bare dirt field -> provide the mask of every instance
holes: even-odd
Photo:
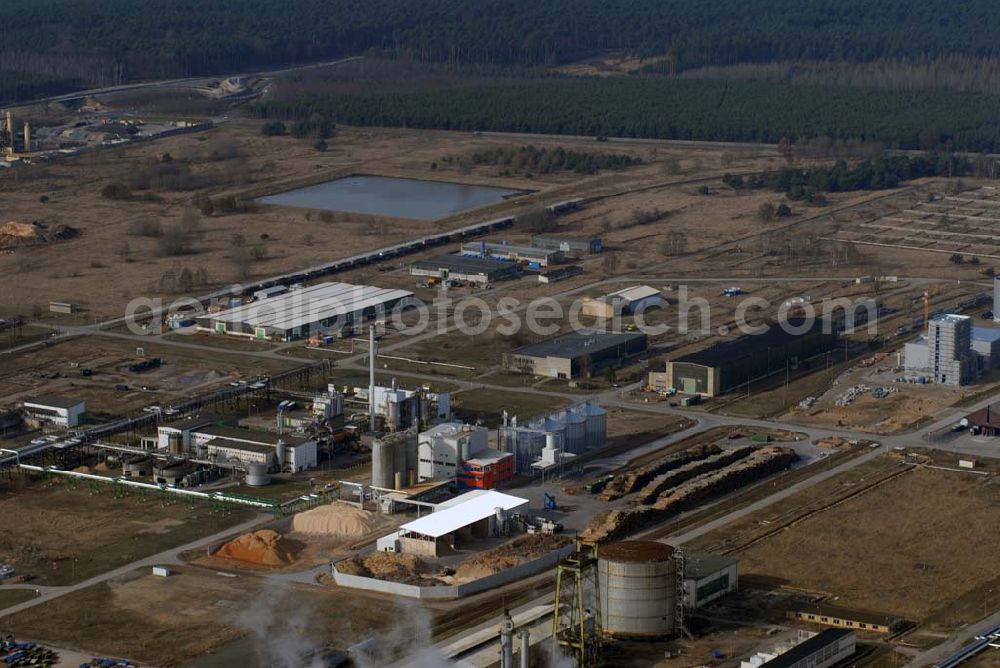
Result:
[[[871,367],[855,366],[838,376],[811,409],[796,412],[796,419],[805,424],[839,427],[876,434],[888,434],[910,427],[919,421],[928,419],[965,398],[971,397],[994,386],[989,382],[962,387],[894,382],[902,373],[890,367],[895,363],[894,355],[888,355],[881,363]],[[853,389],[861,385],[890,390],[891,394],[878,399],[868,391],[846,405],[837,405]]]
[[[63,394],[84,400],[91,415],[118,415],[152,404],[189,396],[240,378],[250,378],[297,366],[293,360],[255,358],[212,351],[98,336],[60,340],[49,346],[35,348],[5,357],[0,369],[0,403],[11,404],[26,397],[42,394]],[[141,359],[135,355],[137,347],[143,347],[146,358],[161,357],[161,368],[136,373],[128,371],[128,365]],[[83,376],[80,369],[92,369],[92,376]],[[116,385],[127,385],[127,390],[116,390]]]
[[[87,484],[81,483],[74,488],[65,478],[46,481],[19,478],[16,491],[7,486],[0,491],[0,561],[13,564],[19,572],[35,576],[34,582],[44,585],[62,585],[74,583],[164,550],[225,529],[252,518],[251,512],[235,509],[227,513],[214,512],[200,505],[192,507],[173,498],[164,506],[159,495],[149,495],[146,499],[135,494],[116,500],[111,486],[102,484],[95,495]]]
[[[949,628],[980,618],[984,600],[995,608],[998,598],[992,556],[1000,547],[997,539],[1000,522],[991,510],[1000,499],[994,476],[932,469],[902,463],[899,457],[885,456],[796,495],[777,508],[769,508],[694,541],[693,548],[729,552],[740,558],[741,576],[835,597],[838,605],[896,615],[917,622]],[[969,518],[975,518],[976,530],[969,530]],[[967,603],[978,600],[979,610]]]
[[[1000,195],[995,186],[971,184],[962,189],[953,188],[943,192],[916,193],[888,198],[876,212],[881,215],[856,218],[851,224],[838,227],[832,237],[864,245],[917,249],[947,255],[956,253],[995,262],[1000,260],[1000,253],[995,234],[1000,227]]]

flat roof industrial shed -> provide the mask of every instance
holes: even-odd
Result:
[[[647,334],[639,332],[606,332],[582,330],[553,338],[543,342],[518,348],[504,355],[504,365],[507,369],[536,375],[560,378],[571,378],[581,375],[592,375],[607,368],[618,366],[627,358],[644,352],[648,346]]]
[[[429,276],[445,279],[455,279],[483,285],[507,278],[512,278],[517,276],[521,273],[521,269],[516,263],[504,260],[490,259],[453,254],[445,254],[417,261],[412,264],[410,270],[412,275]]]
[[[794,333],[805,324],[802,320],[788,320],[789,331],[777,324],[771,324],[766,332],[754,335],[748,334],[733,340],[715,344],[707,349],[668,360],[666,368],[667,384],[685,394],[697,394],[710,397],[719,395],[799,364],[808,358],[830,351],[836,346],[838,338],[825,321],[818,320],[802,333]]]
[[[761,668],[825,668],[844,660],[855,653],[855,645],[856,635],[854,631],[839,629],[827,629],[761,665]]]
[[[527,263],[531,266],[543,267],[562,262],[565,256],[562,250],[513,245],[505,243],[494,243],[482,241],[462,243],[461,250],[462,254],[478,257],[502,259]]]
[[[334,332],[345,326],[376,316],[382,317],[393,309],[406,307],[416,303],[411,291],[329,282],[305,287],[280,295],[256,301],[221,312],[208,314],[198,318],[199,326],[210,331],[262,338],[276,338],[287,341],[306,337],[312,334]]]
[[[596,254],[602,251],[602,239],[598,237],[579,237],[550,234],[537,234],[532,236],[531,241],[532,247],[560,250],[567,253],[573,253]]]

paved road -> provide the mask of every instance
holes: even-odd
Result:
[[[1000,625],[1000,610],[973,624],[969,625],[957,632],[941,643],[917,655],[907,664],[907,668],[922,668],[933,664],[947,658],[974,638],[977,634],[987,631]],[[995,654],[998,650],[994,648],[988,648],[983,652],[991,652]]]

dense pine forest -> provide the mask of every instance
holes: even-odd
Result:
[[[260,117],[286,119],[307,118],[316,115],[339,123],[465,130],[486,130],[608,136],[776,143],[785,137],[793,141],[812,137],[849,138],[882,143],[887,147],[925,150],[941,146],[974,152],[1000,150],[1000,126],[997,113],[1000,98],[979,93],[917,92],[856,88],[614,77],[537,80],[517,84],[444,87],[432,90],[297,96],[256,105],[252,110]]]
[[[913,59],[960,55],[978,59],[1000,55],[1000,15],[993,0],[879,0],[770,0],[766,2],[683,0],[420,0],[283,0],[6,0],[0,4],[0,69],[79,79],[94,87],[129,80],[230,72],[376,52],[399,59],[486,65],[538,66],[566,62],[609,50],[665,59],[660,67],[672,75],[693,67],[798,60],[866,62],[882,59]]]

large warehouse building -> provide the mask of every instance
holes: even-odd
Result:
[[[444,280],[457,280],[483,286],[505,279],[517,277],[521,272],[520,266],[513,262],[502,260],[496,260],[458,255],[441,255],[434,257],[417,261],[412,264],[410,270],[411,275],[432,277]]]
[[[564,335],[539,343],[518,348],[504,355],[504,366],[509,370],[540,376],[569,379],[579,376],[593,376],[607,369],[620,366],[627,358],[644,352],[648,346],[647,336],[640,332],[609,333],[584,330]]]
[[[198,318],[199,328],[219,333],[241,335],[255,338],[288,341],[307,337],[313,334],[335,332],[346,326],[361,322],[372,317],[381,317],[395,309],[404,308],[415,303],[413,294],[408,291],[330,282],[306,287]]]
[[[830,351],[836,346],[837,338],[822,321],[818,321],[804,333],[792,333],[779,326],[771,326],[767,332],[755,335],[745,335],[731,341],[720,343],[706,349],[667,361],[665,385],[686,394],[714,397],[795,366],[810,357]],[[802,325],[802,321],[789,321],[792,332]]]

